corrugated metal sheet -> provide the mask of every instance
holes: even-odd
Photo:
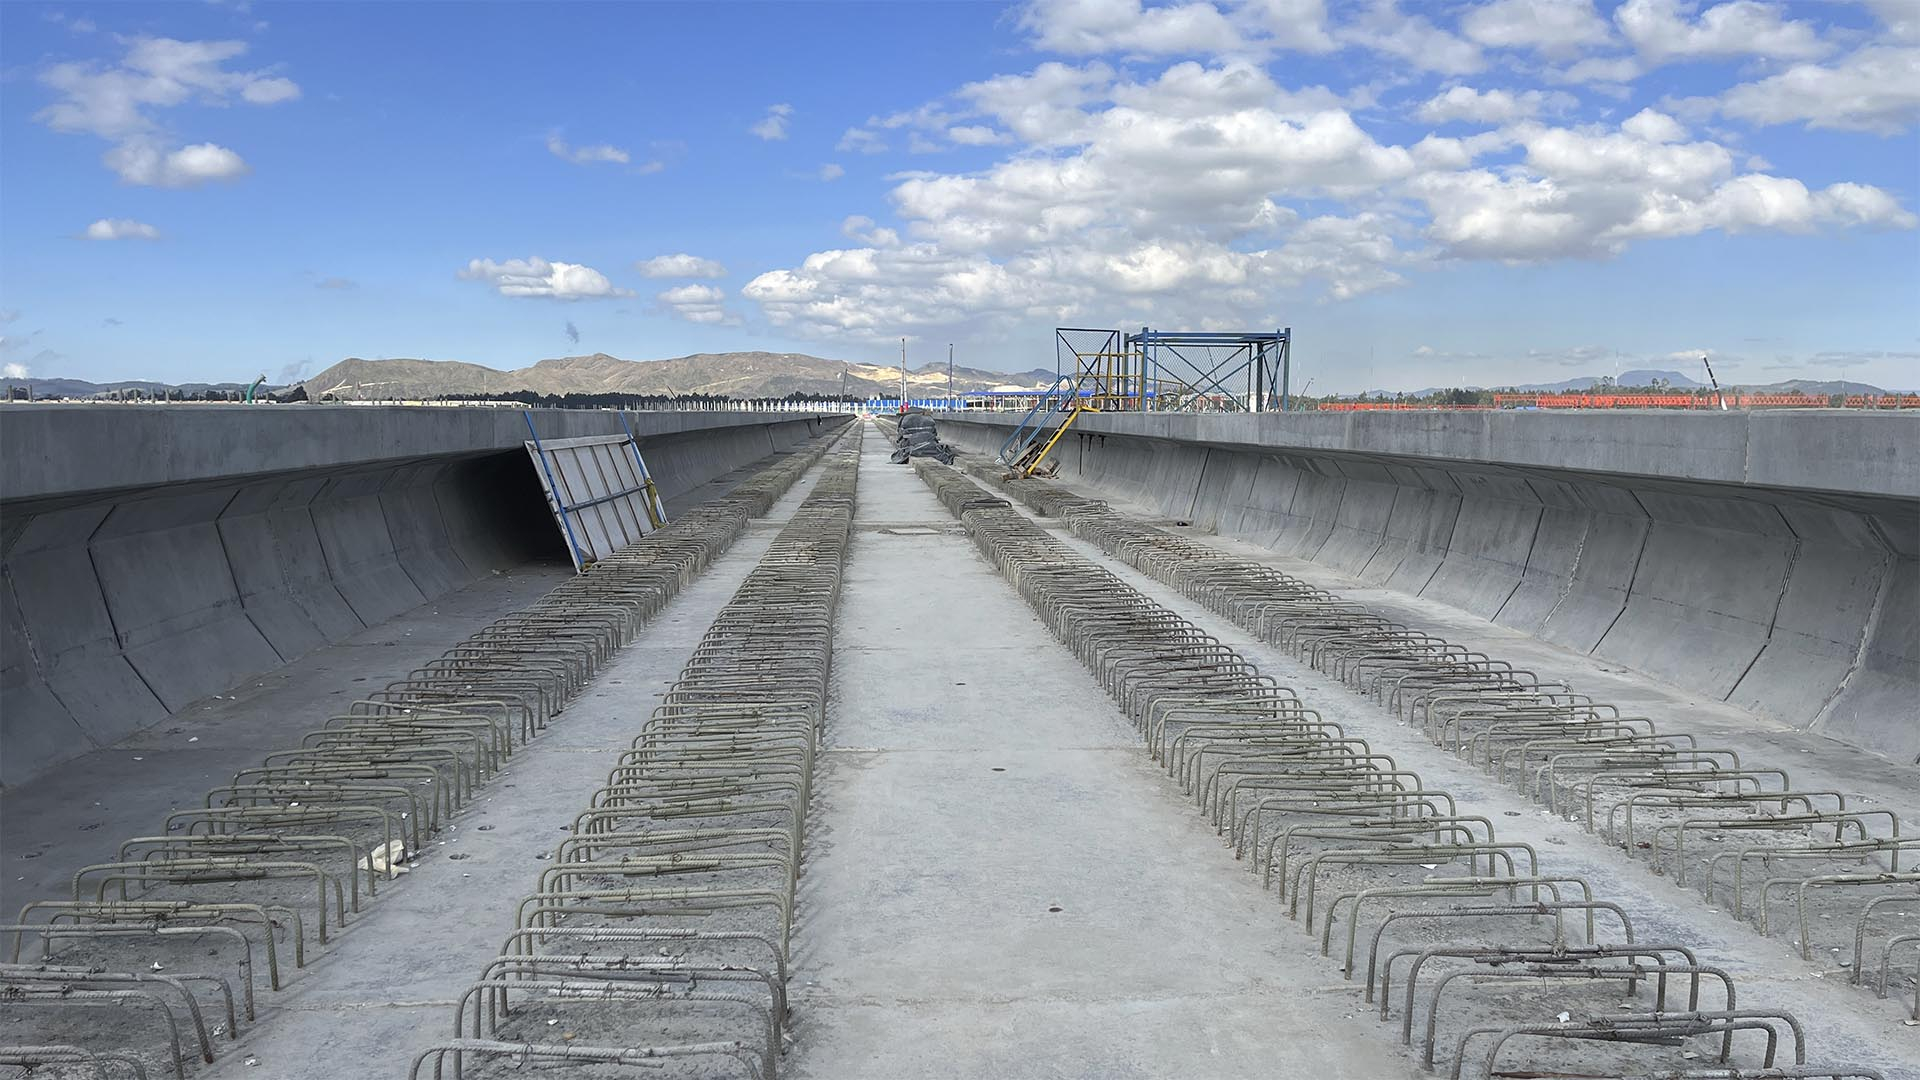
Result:
[[[666,524],[666,513],[637,446],[628,434],[556,440],[530,440],[525,444],[578,571]]]

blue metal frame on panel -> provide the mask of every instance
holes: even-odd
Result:
[[[634,434],[624,412],[616,410],[627,436],[629,448],[632,452],[638,473],[646,490],[648,515],[654,526],[658,528],[666,524],[666,514],[652,477],[640,454]]]
[[[554,473],[534,424],[532,410],[526,410],[524,416],[529,432],[546,474],[549,488],[570,546],[577,569],[584,569],[586,561],[573,530],[570,515],[573,508],[568,506],[561,497],[562,489]]]

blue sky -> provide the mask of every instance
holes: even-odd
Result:
[[[1739,381],[1846,377],[1909,388],[1920,378],[1920,0],[1793,4],[1754,0],[1449,0],[1041,1],[1029,3],[567,4],[0,4],[0,359],[12,375],[282,381],[350,356],[458,359],[502,368],[597,350],[636,360],[749,348],[888,362],[908,336],[916,364],[945,356],[1003,371],[1052,365],[1051,325],[1294,328],[1298,383],[1320,390],[1540,381],[1649,365],[1697,373],[1699,352]]]

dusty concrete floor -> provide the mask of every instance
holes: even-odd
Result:
[[[1175,525],[1146,506],[1113,499],[1112,506],[1231,555],[1261,563],[1365,605],[1385,615],[1534,672],[1544,679],[1559,679],[1600,701],[1618,704],[1624,710],[1653,719],[1661,730],[1690,731],[1735,741],[1761,759],[1790,771],[1799,789],[1839,788],[1864,795],[1878,807],[1896,810],[1915,831],[1920,831],[1920,766],[1900,763],[1838,740],[1800,731],[1718,700],[1709,699],[1613,663],[1568,650],[1438,602],[1371,585],[1311,561],[1281,554],[1248,542]],[[1062,485],[1094,498],[1107,498],[1105,494],[1080,485]],[[1914,703],[1915,722],[1920,724],[1920,703]]]
[[[339,1080],[350,1077],[401,1076],[418,1049],[452,1035],[453,1003],[513,929],[515,904],[535,886],[544,854],[550,854],[710,624],[812,484],[806,477],[654,619],[638,641],[630,646],[437,837],[413,871],[374,901],[301,971],[285,964],[286,988],[277,994],[260,987],[260,1015],[237,1042],[221,1041],[217,1062],[194,1075],[272,1080]],[[528,564],[487,579],[306,657],[106,750],[84,756],[0,797],[0,859],[8,872],[0,890],[9,917],[29,898],[67,895],[76,868],[112,858],[122,838],[155,832],[168,809],[198,804],[203,791],[258,763],[265,751],[294,743],[360,687],[380,687],[508,612],[524,608],[571,574],[568,564]],[[717,493],[750,472],[744,469],[712,487]],[[669,505],[676,514],[701,499]]]
[[[271,1001],[275,1012],[204,1075],[215,1077],[284,1080],[403,1076],[406,1065],[424,1047],[453,1035],[453,1005],[487,960],[498,955],[512,928],[519,898],[533,891],[545,862],[638,731],[659,696],[675,680],[714,617],[765,552],[775,533],[812,486],[805,478],[672,602],[508,767],[446,831],[429,856],[291,987]]]
[[[863,459],[856,532],[838,624],[825,758],[802,890],[794,988],[798,1041],[787,1068],[808,1078],[953,1078],[1314,1077],[1382,1080],[1416,1073],[1269,898],[1219,850],[1218,841],[1147,763],[1134,731],[1070,653],[1048,634],[908,467],[889,465],[884,440],[870,436]]]
[[[171,809],[198,805],[206,790],[229,781],[237,770],[259,764],[263,751],[299,743],[300,736],[367,689],[377,689],[433,659],[486,624],[526,607],[571,575],[565,557],[558,549],[551,559],[521,564],[492,575],[210,698],[190,705],[168,721],[135,734],[120,743],[68,761],[29,782],[0,791],[0,910],[10,919],[28,899],[68,895],[72,874],[82,866],[111,859],[123,838],[152,833]],[[669,515],[677,515],[724,491],[760,466],[732,472],[668,504]]]
[[[154,833],[169,810],[199,805],[207,789],[230,781],[237,770],[258,765],[265,750],[298,744],[300,736],[367,690],[380,688],[445,651],[484,625],[534,602],[566,577],[571,567],[559,561],[525,564],[480,581],[254,679],[217,697],[190,705],[175,717],[112,746],[78,757],[0,795],[0,908],[11,918],[28,899],[68,895],[73,873],[83,865],[111,860],[123,838]]]
[[[1814,1057],[1877,1066],[1891,1078],[1920,1080],[1920,1029],[1906,1023],[1902,1005],[1850,984],[1844,953],[1822,949],[1812,963],[1802,960],[1789,934],[1761,935],[1753,926],[1622,853],[1433,743],[1335,680],[1252,637],[1241,628],[1073,535],[1057,520],[1020,509],[1033,520],[1161,605],[1196,624],[1299,693],[1310,706],[1460,800],[1461,812],[1484,814],[1500,824],[1501,838],[1531,842],[1557,871],[1587,876],[1599,896],[1622,903],[1632,912],[1642,940],[1675,940],[1698,946],[1702,962],[1726,968],[1741,981],[1744,1005],[1785,1008],[1798,1014],[1814,1031]],[[1909,822],[1920,821],[1920,772],[1831,740],[1779,728],[1723,703],[1694,701],[1684,691],[1561,649],[1431,602],[1361,587],[1322,567],[1232,540],[1196,533],[1190,538],[1262,561],[1460,642],[1587,690],[1603,700],[1631,701],[1664,730],[1714,732],[1714,745],[1733,745],[1752,761],[1777,763],[1794,771],[1796,786],[1862,792],[1876,805],[1895,809]]]
[[[884,440],[870,436],[863,459],[856,534],[836,634],[832,702],[801,889],[793,971],[796,1044],[783,1068],[809,1078],[1396,1078],[1424,1076],[1356,993],[1145,757],[1136,734],[1069,652],[1054,641],[909,468],[887,464]],[[512,928],[513,907],[652,704],[807,488],[807,480],[688,589],[451,826],[415,872],[383,896],[281,994],[262,994],[262,1019],[203,1076],[278,1080],[398,1076],[418,1048],[452,1033],[451,1004]],[[484,622],[530,602],[563,575],[559,566],[520,569],[440,600],[116,747],[0,797],[0,904],[64,891],[74,867],[110,856],[121,837],[149,831],[166,811],[304,731],[334,701],[436,655]],[[1339,721],[1433,780],[1634,909],[1648,936],[1679,936],[1738,973],[1754,999],[1811,1017],[1818,1055],[1880,1064],[1898,1080],[1920,1080],[1920,1029],[1900,1028],[1897,1008],[1847,985],[1836,967],[1802,963],[1781,938],[1766,939],[1396,725],[1385,713],[1086,545],[1078,546],[1154,598],[1221,637]],[[1665,725],[1738,729],[1769,757],[1797,754],[1796,775],[1827,775],[1913,809],[1920,780],[1819,739],[1753,727],[1751,717],[1618,672],[1434,605],[1379,594],[1451,636],[1527,662],[1646,706]],[[1238,545],[1294,572],[1366,595],[1322,568]]]

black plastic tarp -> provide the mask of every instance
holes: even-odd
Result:
[[[952,464],[955,452],[953,448],[938,441],[936,425],[932,417],[922,413],[910,413],[899,418],[898,446],[890,459],[895,463],[906,463],[911,457],[931,457],[945,464]]]

